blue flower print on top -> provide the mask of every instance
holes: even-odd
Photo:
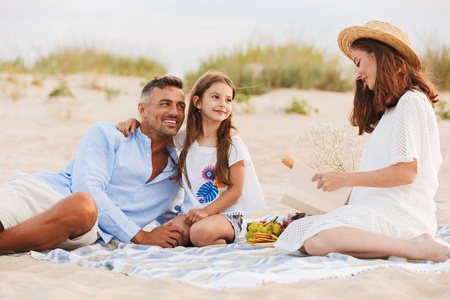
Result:
[[[214,179],[214,175],[215,167],[211,165],[209,165],[203,169],[201,174],[203,179],[206,181],[212,181]]]
[[[197,197],[202,198],[198,200],[201,203],[209,203],[213,201],[216,197],[218,193],[218,187],[213,184],[213,182],[209,181],[208,181],[200,187],[197,193]]]

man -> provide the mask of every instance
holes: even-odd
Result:
[[[108,122],[100,122],[91,127],[84,136],[72,161],[57,174],[45,173],[31,175],[23,173],[15,174],[6,182],[0,186],[0,253],[6,251],[21,252],[31,250],[41,251],[57,247],[71,249],[94,243],[98,239],[103,244],[108,243],[113,237],[123,242],[128,242],[165,247],[175,247],[181,243],[182,229],[168,222],[148,232],[141,229],[155,219],[162,224],[166,220],[164,215],[173,201],[180,195],[180,186],[171,182],[170,177],[173,173],[177,157],[175,149],[169,146],[171,139],[179,130],[184,120],[185,103],[181,80],[173,76],[154,77],[143,89],[138,109],[143,120],[141,126],[133,136],[125,137],[117,130],[115,124]]]

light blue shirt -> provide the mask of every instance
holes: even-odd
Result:
[[[51,173],[33,174],[50,185],[63,196],[67,196],[77,191],[84,191],[88,193],[95,199],[99,214],[99,232],[102,244],[106,244],[114,237],[119,240],[127,243],[137,234],[139,230],[155,220],[160,224],[173,217],[169,211],[169,207],[182,195],[179,184],[173,182],[169,179],[174,173],[175,164],[169,156],[167,165],[163,172],[150,182],[146,183],[151,176],[153,170],[152,165],[151,140],[138,129],[135,134],[125,137],[116,128],[116,124],[103,121],[97,123],[90,128],[82,139],[76,154],[72,161],[57,174]],[[171,147],[166,147],[172,159],[177,160],[177,155],[175,149]]]

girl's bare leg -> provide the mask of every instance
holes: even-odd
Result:
[[[370,232],[359,229],[347,227],[338,227],[331,229],[325,230],[305,241],[303,249],[311,255],[322,256],[334,252],[350,255],[359,258],[378,258],[392,256],[402,257],[415,260],[425,260],[439,262],[446,261],[450,256],[450,248],[437,242],[428,234],[423,234],[417,237],[405,240],[385,235]]]
[[[190,229],[192,225],[192,222],[188,221],[185,220],[185,215],[179,215],[172,219],[173,225],[177,225],[183,229],[184,233],[184,234],[182,237],[182,246],[186,246],[190,245],[191,241],[190,240]]]
[[[191,227],[190,238],[193,245],[199,247],[210,245],[226,244],[234,239],[234,229],[227,218],[224,215],[216,214],[205,218],[201,220],[194,223]]]
[[[86,233],[94,226],[98,216],[97,207],[94,200],[88,193],[82,192],[76,192],[60,201],[48,210],[6,230],[0,230],[0,251],[8,251],[23,252],[31,250],[41,251],[50,249],[61,243],[68,238],[73,239]]]

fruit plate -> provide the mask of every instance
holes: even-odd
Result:
[[[249,245],[260,247],[265,247],[269,248],[274,247],[274,243],[276,242],[261,242],[257,243],[253,242],[247,242],[244,244]]]

